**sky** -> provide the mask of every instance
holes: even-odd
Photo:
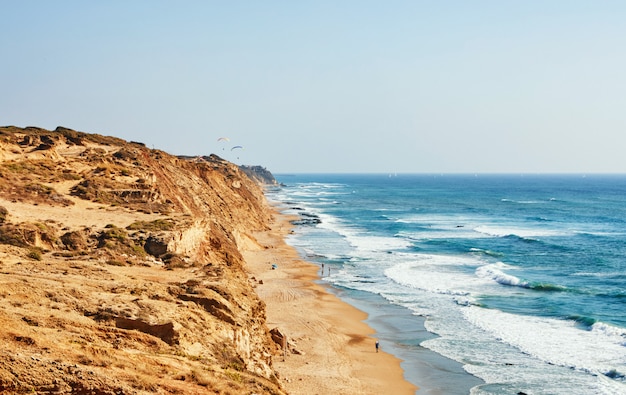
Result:
[[[61,126],[85,132],[120,137],[177,155],[218,155],[237,164],[259,165],[277,173],[626,173],[626,1],[531,0],[457,1],[406,0],[194,1],[127,0],[90,1],[0,0],[0,125],[33,126],[51,129]]]

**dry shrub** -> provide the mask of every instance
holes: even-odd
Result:
[[[177,254],[173,253],[165,253],[161,258],[165,265],[168,270],[183,268],[186,268],[192,266],[191,264],[185,261],[182,257]]]
[[[132,377],[129,377],[129,383],[133,388],[141,391],[145,391],[155,393],[157,393],[159,389],[158,385],[154,382],[154,378],[146,377],[141,377],[136,376]]]
[[[91,365],[95,366],[104,367],[108,367],[112,365],[114,357],[111,353],[107,348],[96,347],[90,346],[88,350],[91,356]]]
[[[86,249],[88,244],[87,243],[86,232],[82,231],[71,231],[64,233],[61,237],[61,241],[67,249],[75,251],[82,250]]]
[[[40,223],[22,223],[18,224],[0,223],[0,244],[6,244],[21,247],[34,247],[40,241],[47,245],[48,247],[52,247],[57,241],[56,229]]]
[[[216,377],[210,374],[209,372],[197,369],[193,369],[188,376],[191,381],[201,386],[209,388],[214,388],[219,382]]]
[[[42,251],[40,248],[34,247],[32,248],[30,248],[27,254],[27,257],[32,259],[35,260],[40,261],[42,258]]]
[[[133,223],[126,227],[127,230],[131,230],[152,231],[166,231],[173,230],[175,226],[175,221],[169,218],[164,219],[159,219],[152,221],[137,221]]]

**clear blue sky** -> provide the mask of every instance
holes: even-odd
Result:
[[[261,165],[276,173],[317,172],[578,172],[626,172],[626,1],[530,1],[361,1],[70,1],[0,0],[2,23],[0,38],[0,125],[37,126],[52,130],[59,125],[86,132],[117,136],[176,154],[194,155],[216,153],[239,164]],[[217,143],[222,135],[230,138],[230,143]],[[229,151],[233,145],[243,145],[243,150]]]

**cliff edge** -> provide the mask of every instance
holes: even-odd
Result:
[[[214,156],[186,159],[113,137],[84,133],[60,127],[53,131],[32,127],[22,128],[0,126],[0,321],[0,393],[149,394],[284,394],[272,365],[272,356],[279,351],[271,339],[265,320],[265,306],[254,291],[255,281],[246,275],[240,245],[258,246],[252,232],[267,229],[273,216],[260,186],[235,165]]]

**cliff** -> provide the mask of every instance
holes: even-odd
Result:
[[[277,181],[269,170],[261,166],[251,166],[243,165],[239,167],[248,177],[262,185],[269,186],[275,186],[279,185]]]
[[[0,127],[0,295],[0,393],[145,394],[149,393],[206,394],[284,394],[272,366],[272,356],[279,351],[271,339],[265,320],[265,306],[254,291],[255,282],[245,273],[241,245],[262,249],[250,234],[268,228],[273,215],[260,186],[235,165],[214,156],[185,159],[116,138],[79,132],[60,127],[53,131],[36,128]]]

